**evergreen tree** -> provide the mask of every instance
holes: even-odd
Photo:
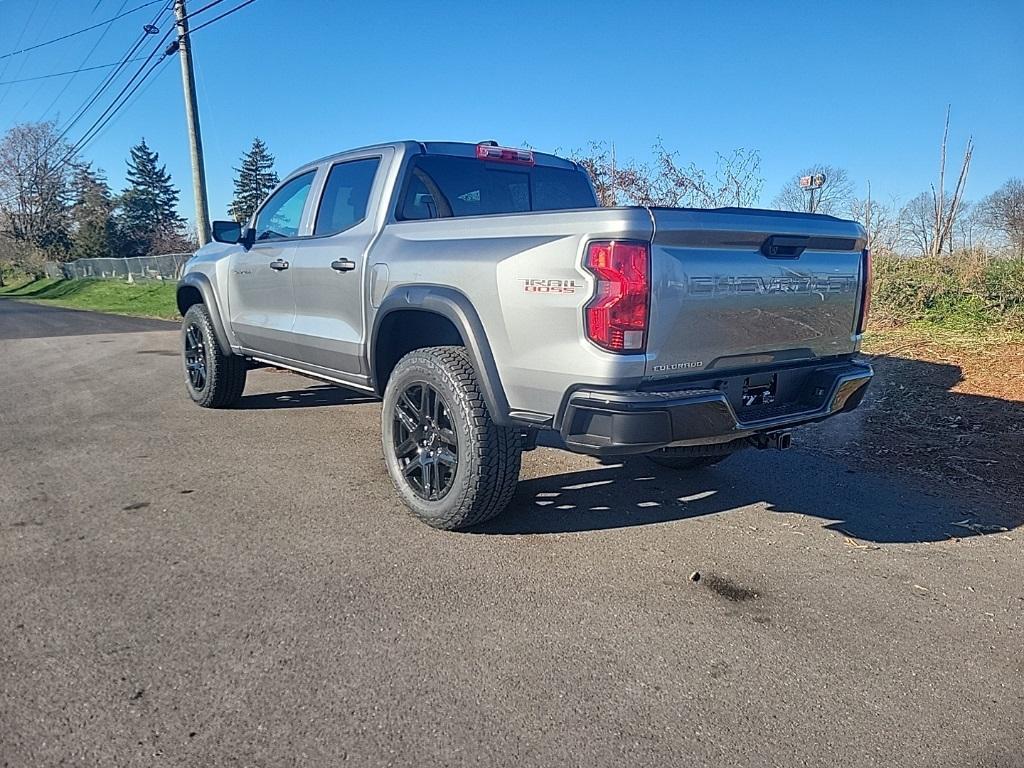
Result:
[[[72,182],[74,200],[71,213],[72,221],[71,258],[96,258],[116,256],[116,232],[112,216],[114,208],[114,203],[109,186],[101,172],[93,171],[88,164],[77,167]]]
[[[234,198],[228,209],[230,215],[235,221],[243,223],[248,221],[260,204],[279,182],[279,178],[273,167],[275,159],[270,153],[265,143],[257,137],[253,141],[251,148],[242,155],[241,168],[234,169],[238,175],[234,182],[235,187]]]
[[[143,255],[158,250],[175,250],[185,247],[184,219],[177,213],[178,192],[171,183],[171,178],[164,165],[159,165],[159,155],[151,150],[143,139],[139,144],[131,148],[127,176],[129,186],[121,195],[120,202],[122,229],[130,255]]]

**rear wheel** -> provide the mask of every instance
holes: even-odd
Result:
[[[211,408],[226,408],[236,403],[242,395],[246,381],[247,363],[243,357],[227,354],[218,345],[209,313],[204,304],[194,304],[186,311],[182,325],[182,344],[185,381],[190,396],[199,406]]]
[[[401,358],[386,386],[382,410],[382,444],[389,475],[404,503],[421,520],[434,527],[447,530],[463,529],[494,517],[506,507],[515,490],[520,468],[522,440],[519,431],[495,425],[485,405],[472,363],[463,347],[448,346],[418,349]]]

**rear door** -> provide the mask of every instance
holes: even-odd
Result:
[[[308,364],[360,377],[368,376],[362,346],[365,333],[366,260],[369,247],[382,223],[385,168],[389,167],[395,151],[389,147],[353,155],[334,162],[327,170],[319,200],[313,211],[313,235],[296,242],[291,268],[295,300],[295,318],[292,335],[297,358]]]
[[[251,350],[265,354],[288,357],[295,314],[291,269],[293,258],[294,245],[301,234],[310,191],[316,174],[316,170],[309,170],[287,181],[274,192],[257,213],[254,220],[255,240],[249,249],[240,248],[230,257],[228,303],[232,328],[241,345]]]
[[[856,331],[861,295],[862,252],[866,245],[864,232],[858,223],[821,215],[744,209],[693,210],[683,209],[651,209],[655,224],[651,258],[651,327],[648,342],[647,377],[658,378],[844,355],[855,352],[859,338]]]

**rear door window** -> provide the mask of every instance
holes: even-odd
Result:
[[[369,198],[376,172],[380,163],[380,158],[367,158],[335,164],[329,172],[321,199],[314,230],[314,236],[332,235],[350,228],[365,219]]]

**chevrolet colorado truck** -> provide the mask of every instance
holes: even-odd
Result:
[[[791,428],[854,409],[862,399],[873,371],[855,358],[868,313],[871,262],[861,225],[825,215],[733,208],[599,207],[588,173],[572,161],[529,150],[479,144],[404,141],[361,148],[314,161],[287,176],[247,223],[214,222],[213,241],[190,259],[177,290],[187,391],[201,407],[226,408],[240,400],[249,368],[270,364],[381,397],[383,458],[399,495],[416,516],[432,526],[450,530],[471,526],[501,513],[515,492],[522,452],[535,446],[539,431],[567,450],[594,455],[645,454],[660,464],[683,469],[716,463],[744,446],[788,448]]]

